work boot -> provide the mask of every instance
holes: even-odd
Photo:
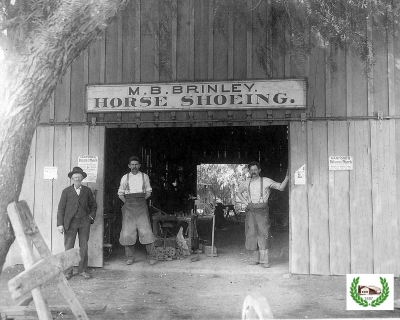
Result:
[[[134,258],[129,258],[126,262],[127,265],[130,265],[134,263]]]
[[[252,255],[252,257],[249,263],[249,265],[256,265],[260,263],[259,261],[260,259],[260,252],[257,250],[255,250]]]
[[[263,268],[268,268],[270,267],[269,258],[269,250],[267,249],[263,250],[260,250],[260,263]]]
[[[156,264],[157,261],[155,257],[149,257],[149,264],[152,265]]]

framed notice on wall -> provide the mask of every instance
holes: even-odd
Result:
[[[180,110],[235,109],[255,109],[259,108],[276,109],[297,109],[306,107],[306,79],[283,79],[281,80],[249,80],[201,82],[173,83],[163,83],[120,85],[88,85],[86,95],[86,110],[90,113],[150,111]]]

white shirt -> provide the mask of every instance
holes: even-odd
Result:
[[[123,195],[129,193],[133,193],[152,192],[152,187],[151,189],[150,181],[148,175],[139,171],[138,173],[134,175],[130,171],[129,176],[129,188],[127,188],[127,175],[125,174],[121,179],[120,185],[118,191],[118,195]],[[143,181],[142,177],[144,177],[144,182],[145,190],[143,190]]]
[[[74,186],[75,190],[79,197],[81,190],[81,186],[78,188],[75,187],[75,184]]]
[[[261,196],[261,182],[259,178],[255,180],[251,181],[250,179],[246,179],[239,187],[239,193],[241,193],[246,200],[252,203],[268,202],[269,197],[271,189],[283,190],[280,183],[268,178],[263,177],[263,193]],[[249,182],[250,183],[250,196],[249,194]],[[251,200],[250,198],[251,194]]]

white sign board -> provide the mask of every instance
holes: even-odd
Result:
[[[297,185],[305,185],[306,183],[306,178],[305,163],[304,165],[300,167],[296,172],[295,170],[294,180],[294,184]]]
[[[82,169],[87,175],[87,176],[84,180],[84,182],[91,182],[95,183],[97,179],[98,165],[98,157],[96,156],[84,155],[86,156],[79,156],[78,159],[78,166],[82,168]]]
[[[353,157],[351,156],[333,156],[329,157],[329,170],[353,170]]]
[[[57,179],[57,172],[58,168],[56,167],[44,167],[44,179]]]
[[[92,113],[148,111],[181,110],[233,109],[259,108],[278,109],[297,109],[306,107],[306,79],[286,79],[284,80],[269,80],[209,82],[165,83],[121,85],[88,85],[86,95],[87,100],[86,107],[87,112]]]

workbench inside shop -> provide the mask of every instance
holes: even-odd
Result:
[[[181,226],[183,229],[183,235],[190,251],[195,252],[199,247],[198,223],[204,224],[202,223],[205,221],[209,222],[210,228],[209,232],[211,236],[212,220],[212,215],[207,216],[205,215],[198,215],[192,214],[184,215],[168,214],[161,211],[152,210],[153,211],[157,211],[152,214],[152,223],[153,233],[156,239],[155,243],[156,247],[167,246],[174,246],[176,241],[176,237]]]

